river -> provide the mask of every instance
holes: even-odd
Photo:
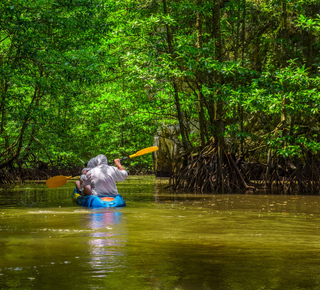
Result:
[[[126,207],[100,210],[83,208],[72,203],[71,196],[75,183],[71,181],[59,189],[49,189],[42,183],[31,183],[0,192],[0,289],[6,289],[155,289],[213,289],[217,290],[298,289],[320,289],[320,196],[292,196],[268,194],[251,195],[239,194],[210,195],[202,194],[175,193],[164,190],[166,179],[156,179],[152,176],[130,176],[127,180],[118,184],[119,191],[128,203]]]

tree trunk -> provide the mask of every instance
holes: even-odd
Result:
[[[206,133],[205,127],[206,127],[205,123],[204,108],[204,97],[202,93],[202,85],[199,81],[198,84],[198,92],[197,96],[198,106],[199,122],[199,126],[200,140],[201,142],[200,146],[202,147],[204,146],[206,142],[205,137]],[[202,44],[202,13],[198,10],[196,17],[197,37],[197,47],[199,51],[198,57],[198,61],[200,64],[201,58],[201,50],[203,45]],[[197,3],[198,9],[202,7],[202,0],[197,0]]]
[[[214,106],[214,124],[215,132],[214,136],[217,143],[217,164],[218,168],[217,181],[220,186],[222,190],[224,188],[223,183],[223,172],[222,168],[223,162],[223,153],[225,145],[224,144],[224,136],[225,126],[224,122],[222,118],[223,108],[223,103],[221,99],[216,96]],[[221,18],[220,11],[220,5],[222,4],[222,0],[215,0],[215,4],[213,16],[213,37],[215,40],[215,59],[219,61],[222,55],[221,50],[222,52],[221,43],[221,31],[220,22]],[[222,85],[222,79],[221,75],[216,72],[214,74],[214,82]]]
[[[19,157],[23,145],[23,141],[25,133],[25,132],[30,122],[34,103],[37,107],[39,104],[39,102],[42,96],[40,88],[36,87],[31,101],[22,125],[19,135],[15,141],[2,152],[0,156],[3,156],[7,155],[9,156],[5,159],[0,160],[0,169],[4,168],[7,166]],[[10,155],[10,151],[14,152]]]
[[[188,139],[187,132],[184,125],[184,121],[183,114],[182,114],[178,87],[176,78],[172,77],[170,79],[173,86],[174,91],[174,95],[175,105],[177,110],[177,114],[180,127],[180,131],[182,139],[182,144],[185,151],[189,151],[188,150],[190,146]],[[168,47],[168,52],[172,59],[176,59],[176,54],[173,47],[174,41],[173,34],[169,25],[167,23],[166,26],[167,37]],[[168,16],[167,2],[166,0],[162,0],[163,4],[164,14]]]
[[[245,31],[245,10],[246,0],[239,0],[238,5],[237,17],[238,21],[237,20],[236,34],[235,49],[234,58],[235,62],[237,62],[241,56],[241,63],[243,64],[244,59]],[[238,128],[238,129],[242,134],[244,130],[244,127],[243,122],[244,124],[243,115],[243,108],[241,105],[241,101],[239,101],[235,108],[235,112],[237,112],[237,118],[239,123]],[[244,139],[242,135],[241,133],[240,135],[240,142],[239,155],[241,156],[243,154],[244,148]],[[235,90],[237,90],[239,86],[238,78],[239,78],[238,74],[236,72],[234,79],[234,86]],[[241,43],[242,53],[240,54],[240,41],[241,39]],[[242,25],[242,37],[240,34],[240,29]],[[241,8],[243,9],[242,18],[241,20]]]
[[[282,30],[281,28],[282,34],[282,43],[283,41],[282,48],[281,67],[285,67],[286,65],[286,45],[288,30],[287,9],[287,7],[286,0],[283,0],[282,3]],[[286,94],[286,85],[284,82],[283,85],[282,105],[281,112],[281,120],[283,128],[282,135],[282,136],[286,138],[289,134],[289,130],[288,129],[290,125],[290,116],[288,115],[287,108],[286,108],[290,101],[287,99]],[[285,139],[285,143],[284,145],[286,148],[287,143]]]

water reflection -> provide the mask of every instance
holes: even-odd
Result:
[[[113,272],[117,268],[121,266],[121,262],[119,260],[119,256],[123,256],[123,250],[127,241],[122,234],[121,236],[121,229],[123,225],[122,220],[122,212],[111,209],[101,209],[95,210],[88,216],[88,225],[93,231],[90,235],[91,237],[88,242],[90,259],[89,264],[91,268],[91,276],[100,278],[105,277],[108,273]]]

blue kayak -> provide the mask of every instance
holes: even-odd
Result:
[[[111,207],[123,207],[126,205],[125,201],[121,195],[114,196],[106,195],[98,195],[100,196],[90,195],[82,196],[77,189],[78,188],[75,188],[72,196],[74,201],[79,205],[86,207],[92,208]]]

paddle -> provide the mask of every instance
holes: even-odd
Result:
[[[58,176],[53,177],[49,179],[46,181],[46,185],[50,188],[54,189],[62,186],[66,183],[68,179],[72,178],[74,176],[71,176],[67,177],[62,175],[58,175]]]
[[[149,147],[141,150],[127,157],[121,158],[120,161],[133,158],[136,157],[152,152],[157,151],[158,149],[158,147],[154,146],[153,147]],[[109,162],[109,164],[115,163],[113,162]]]
[[[49,179],[46,181],[46,185],[50,188],[54,189],[62,186],[66,183],[68,179],[70,179],[75,176],[71,176],[67,177],[62,175],[58,175]],[[148,153],[153,152],[158,150],[158,147],[154,146],[152,147],[146,148],[139,151],[127,157],[125,157],[119,160],[124,160],[129,159],[143,155]]]

